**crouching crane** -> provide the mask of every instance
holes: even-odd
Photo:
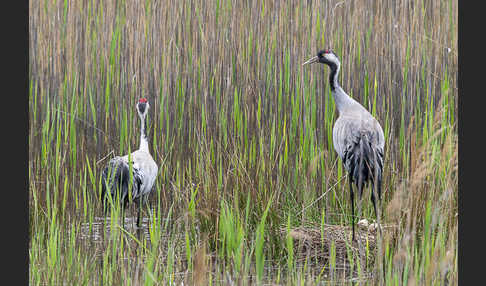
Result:
[[[353,182],[357,187],[360,200],[364,188],[370,182],[372,187],[371,196],[375,214],[379,225],[380,220],[377,211],[375,197],[375,183],[378,198],[381,202],[381,188],[383,168],[384,138],[384,134],[382,128],[376,119],[359,103],[347,95],[345,91],[341,88],[338,82],[338,76],[340,68],[340,61],[333,51],[329,50],[323,50],[318,52],[316,56],[306,61],[303,65],[315,63],[322,63],[329,66],[331,70],[329,77],[329,81],[332,95],[334,99],[339,115],[333,127],[333,142],[335,150],[342,161],[345,168],[348,173],[352,214],[352,239],[355,240],[354,221],[354,201]]]
[[[150,154],[146,131],[146,116],[150,107],[146,98],[141,98],[136,105],[136,109],[141,121],[141,125],[140,148],[129,155],[115,157],[110,160],[102,173],[102,189],[101,196],[105,213],[106,214],[109,204],[110,194],[113,202],[119,200],[122,204],[124,210],[130,201],[129,188],[130,181],[132,181],[131,192],[131,197],[133,201],[139,204],[137,222],[137,226],[140,227],[140,221],[142,204],[146,204],[157,175],[158,167]],[[132,180],[129,179],[132,175]]]

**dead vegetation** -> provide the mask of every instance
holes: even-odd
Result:
[[[295,258],[297,262],[303,262],[307,259],[325,264],[334,256],[337,268],[344,268],[351,263],[348,258],[358,259],[364,262],[368,259],[368,261],[373,260],[376,253],[377,237],[380,234],[376,223],[370,224],[365,218],[357,224],[356,233],[356,241],[351,244],[351,226],[346,226],[325,224],[322,226],[301,226],[288,230],[284,227],[279,230],[284,239],[289,236],[293,239],[295,254]],[[396,230],[396,226],[392,225],[381,225],[383,233],[391,234]]]

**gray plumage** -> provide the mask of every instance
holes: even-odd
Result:
[[[133,201],[139,204],[139,209],[137,221],[137,226],[140,226],[141,207],[142,203],[147,203],[147,199],[155,182],[156,176],[158,171],[158,167],[149,152],[147,137],[145,131],[145,118],[148,112],[149,104],[145,98],[141,98],[136,106],[137,112],[141,120],[141,132],[140,145],[139,149],[131,153],[129,159],[128,155],[115,157],[110,160],[102,173],[102,192],[101,192],[105,213],[108,209],[110,199],[107,195],[111,195],[113,202],[119,201],[122,205],[123,210],[128,205],[130,198],[129,194],[130,174],[131,169],[133,178],[131,189],[131,197]]]
[[[338,76],[340,68],[340,62],[336,55],[330,50],[322,50],[314,57],[305,62],[304,65],[318,62],[323,63],[329,66],[331,70],[329,77],[329,81],[332,93],[339,115],[333,127],[333,142],[335,150],[342,161],[345,169],[348,173],[349,179],[350,195],[352,207],[352,219],[353,241],[355,237],[354,232],[354,198],[353,183],[357,186],[359,196],[361,197],[364,187],[370,183],[372,188],[371,197],[373,204],[375,214],[379,220],[376,210],[376,204],[373,190],[375,185],[379,200],[381,200],[381,188],[383,168],[384,143],[385,143],[383,130],[377,120],[359,103],[347,95],[338,83]]]

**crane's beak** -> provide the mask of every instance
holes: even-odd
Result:
[[[310,64],[318,62],[318,58],[319,57],[315,56],[313,57],[307,61],[303,63],[303,66],[309,64]]]

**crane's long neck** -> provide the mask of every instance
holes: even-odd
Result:
[[[340,86],[338,82],[338,77],[340,69],[340,65],[341,64],[332,62],[328,64],[331,70],[329,77],[329,81],[332,95],[333,95],[336,106],[339,112],[343,112],[346,107],[353,104],[353,100],[344,91]]]
[[[141,122],[141,130],[140,145],[139,150],[149,153],[148,142],[146,131],[146,123],[145,116],[140,116]]]
[[[340,65],[332,62],[328,64],[331,70],[331,71],[329,75],[329,82],[331,87],[331,91],[335,91],[336,88],[339,87],[338,78],[339,73],[340,69]]]

